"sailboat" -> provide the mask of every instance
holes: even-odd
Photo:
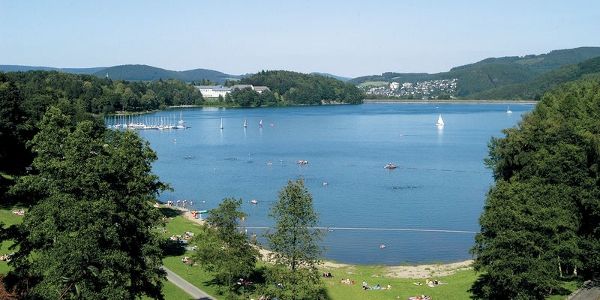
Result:
[[[221,117],[220,122],[220,128],[221,130],[224,129],[223,123],[223,119]]]
[[[186,129],[185,122],[182,117],[182,113],[180,111],[180,120],[178,121],[178,125],[175,127],[178,129],[185,129],[185,127]]]
[[[259,122],[259,127],[262,128],[263,126],[263,122],[262,118]]]
[[[441,114],[440,114],[436,123],[436,126],[439,128],[443,128],[444,126],[445,125],[443,120]]]
[[[508,114],[512,114],[512,111],[510,110],[510,106],[508,106],[507,109],[506,113]]]
[[[243,125],[244,128],[247,128],[248,124],[247,126],[247,119],[245,119]]]

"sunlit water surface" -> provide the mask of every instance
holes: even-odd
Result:
[[[244,199],[243,210],[249,215],[243,224],[252,228],[272,225],[268,212],[280,189],[291,179],[303,178],[314,198],[314,206],[319,215],[321,226],[342,229],[324,230],[325,258],[342,262],[389,264],[456,261],[469,258],[485,195],[492,182],[491,171],[485,168],[483,161],[487,154],[487,144],[492,136],[502,136],[501,129],[515,126],[523,114],[531,110],[533,105],[511,105],[512,114],[507,114],[507,104],[364,104],[353,106],[339,106],[239,109],[192,109],[170,110],[144,116],[140,120],[178,120],[181,114],[190,128],[183,130],[161,131],[139,131],[159,155],[153,170],[164,181],[170,183],[174,190],[161,195],[161,200],[191,199],[196,209],[212,209],[226,196]],[[434,125],[440,113],[446,126],[440,130]],[[382,167],[390,161],[399,167],[388,171]],[[247,232],[262,235],[264,230],[250,228]],[[308,160],[308,165],[298,166],[297,160]],[[251,204],[250,199],[257,199],[258,205]],[[242,126],[246,118],[248,125],[245,130]],[[219,129],[222,117],[224,130]],[[265,126],[259,128],[260,119]]]

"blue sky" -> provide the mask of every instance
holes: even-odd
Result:
[[[310,1],[88,1],[20,1],[0,0],[0,64],[15,64],[72,67],[108,66],[120,64],[146,64],[176,70],[207,68],[234,74],[254,72],[264,69],[285,69],[305,72],[320,71],[352,77],[389,71],[404,72],[434,72],[445,71],[454,66],[474,62],[487,57],[546,53],[551,50],[587,46],[600,46],[600,1],[402,1]]]

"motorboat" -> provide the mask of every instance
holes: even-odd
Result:
[[[396,165],[390,162],[391,163],[387,163],[384,167],[384,169],[393,170],[391,169],[396,169],[397,167]]]

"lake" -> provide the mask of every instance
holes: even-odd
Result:
[[[523,114],[531,110],[533,105],[511,104],[512,114],[506,114],[506,104],[365,104],[357,105],[246,109],[195,108],[163,111],[141,117],[140,120],[161,118],[177,121],[181,114],[190,129],[168,131],[140,131],[141,136],[148,140],[158,155],[153,171],[164,181],[170,183],[174,190],[160,195],[162,201],[182,199],[192,199],[196,209],[215,208],[223,197],[235,197],[244,199],[243,209],[248,215],[243,225],[249,227],[248,232],[262,234],[263,230],[250,227],[267,227],[272,224],[268,212],[280,189],[291,179],[303,178],[314,199],[314,206],[320,217],[321,226],[333,228],[327,232],[323,242],[326,258],[341,262],[367,264],[390,264],[457,261],[471,258],[470,252],[486,193],[493,181],[490,170],[485,168],[483,161],[487,154],[487,144],[492,136],[501,136],[501,130],[516,125]],[[440,113],[446,126],[440,130],[434,125]],[[389,161],[399,166],[394,170],[383,169]],[[307,160],[308,164],[299,166],[297,160]],[[258,205],[251,204],[250,199],[257,199]],[[248,123],[246,130],[242,125],[246,118]],[[219,130],[221,117],[224,129]],[[265,126],[259,128],[260,119]]]

